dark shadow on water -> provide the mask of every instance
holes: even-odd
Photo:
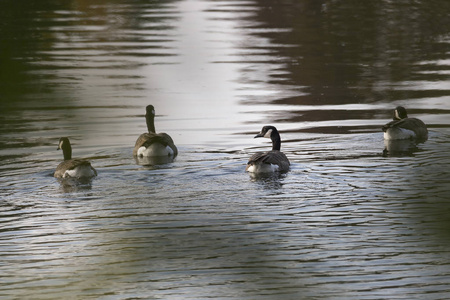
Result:
[[[422,142],[421,141],[411,140],[384,140],[385,147],[383,151],[383,157],[397,157],[410,156],[414,156],[414,153],[420,151],[418,144]]]
[[[135,158],[136,164],[143,166],[153,166],[166,164],[171,163],[174,161],[174,157],[170,156],[147,157],[137,157],[137,156],[133,158]]]
[[[261,174],[249,173],[252,182],[258,183],[258,184],[262,185],[263,188],[271,190],[281,189],[283,187],[283,183],[282,181],[287,175],[287,173],[282,173],[276,172],[274,173],[263,173]]]
[[[94,179],[92,178],[60,178],[56,180],[58,180],[60,184],[60,187],[64,193],[70,193],[84,191],[88,191],[92,189],[92,183]]]

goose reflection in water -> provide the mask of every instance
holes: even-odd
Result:
[[[93,181],[92,178],[83,178],[79,179],[75,178],[58,178],[58,180],[60,184],[60,188],[63,193],[69,193],[84,192],[92,190],[92,185]]]
[[[396,157],[409,156],[413,156],[415,152],[419,151],[418,144],[418,142],[414,140],[384,140],[384,143],[385,147],[383,151],[383,156],[386,157]]]
[[[150,166],[161,165],[171,163],[175,160],[173,156],[157,156],[153,157],[147,156],[135,156],[134,158],[136,162],[136,164],[143,166]]]
[[[268,190],[279,190],[283,188],[284,182],[283,184],[283,180],[286,176],[286,173],[282,173],[276,172],[274,173],[249,173],[251,182],[257,183],[260,184],[263,189]]]

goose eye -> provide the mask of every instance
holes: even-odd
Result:
[[[271,137],[272,129],[269,129],[264,136],[266,138],[270,138]]]

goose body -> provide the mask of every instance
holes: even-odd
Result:
[[[54,173],[54,177],[59,178],[79,178],[77,179],[86,178],[91,178],[97,176],[97,171],[93,168],[88,160],[82,159],[72,159],[72,150],[70,142],[67,137],[61,137],[59,143],[57,150],[63,149],[64,161],[59,164],[56,169]]]
[[[169,156],[173,157],[177,156],[178,152],[177,148],[174,143],[172,139],[168,134],[164,133],[156,133],[154,123],[155,111],[153,105],[148,105],[146,108],[146,120],[148,132],[140,135],[137,140],[133,151],[133,155],[139,157],[146,157]]]
[[[266,173],[281,172],[285,172],[289,171],[290,163],[288,159],[284,153],[280,151],[281,145],[281,139],[279,134],[277,130],[274,126],[264,126],[259,134],[254,137],[256,138],[263,137],[272,139],[272,150],[265,152],[258,152],[252,155],[249,160],[246,167],[246,172],[257,173]]]
[[[383,126],[382,129],[384,132],[384,139],[389,140],[394,140],[415,139],[425,141],[428,137],[428,131],[426,126],[423,121],[416,118],[408,118],[406,110],[403,106],[398,106],[394,111],[394,116],[392,121]]]

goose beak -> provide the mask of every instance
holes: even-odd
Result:
[[[264,134],[260,133],[258,134],[253,138],[257,138],[264,137]]]

